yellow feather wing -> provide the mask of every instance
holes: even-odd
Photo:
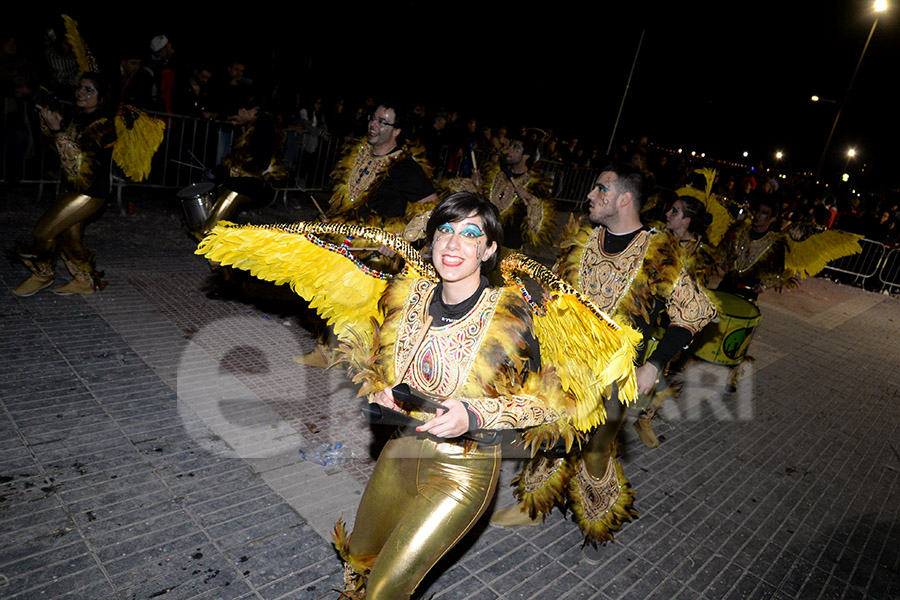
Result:
[[[827,229],[810,236],[802,241],[797,241],[788,235],[788,251],[785,257],[785,268],[804,277],[811,277],[823,270],[828,263],[839,258],[860,253],[861,249],[859,241],[864,236],[841,231]]]
[[[683,187],[675,191],[677,195],[693,197],[702,203],[711,217],[711,221],[706,231],[707,237],[713,246],[718,246],[734,219],[712,191],[717,173],[714,169],[702,168],[694,171],[705,177],[705,190],[701,191],[689,186]]]
[[[146,179],[150,172],[152,158],[162,142],[164,137],[165,124],[162,120],[152,117],[140,110],[130,106],[123,105],[115,119],[115,126],[117,138],[117,143],[113,150],[112,158],[130,180],[141,182]]]
[[[99,72],[97,62],[80,33],[77,22],[66,14],[61,15],[66,31],[66,38],[71,46],[79,68],[79,74],[87,72]]]
[[[637,396],[634,368],[637,347],[641,340],[640,334],[632,328],[617,324],[586,297],[551,273],[548,269],[523,255],[514,253],[505,258],[501,266],[507,285],[520,282],[514,273],[521,272],[539,281],[550,296],[543,309],[535,310],[535,331],[540,345],[542,365],[555,367],[564,389],[576,397],[576,409],[571,421],[577,430],[586,431],[604,422],[606,418],[603,398],[609,396],[613,385],[618,384],[620,402],[633,402]]]
[[[378,302],[385,290],[389,276],[369,269],[353,260],[349,252],[341,253],[340,246],[330,245],[317,238],[316,234],[361,237],[392,248],[408,259],[402,275],[435,278],[433,267],[424,262],[415,250],[399,238],[378,229],[355,226],[317,223],[305,223],[240,226],[222,220],[199,245],[195,253],[222,264],[250,272],[255,277],[278,284],[289,284],[293,291],[310,302],[310,306],[331,325],[339,338],[347,339],[351,334],[370,343],[375,323],[381,323],[383,316],[378,309]]]

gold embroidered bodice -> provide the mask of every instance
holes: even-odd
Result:
[[[347,184],[349,202],[356,202],[364,192],[368,190],[379,175],[386,171],[390,166],[402,153],[394,152],[384,155],[374,155],[371,145],[367,145],[358,153],[350,172]]]
[[[603,242],[606,231],[605,227],[595,227],[583,251],[579,270],[581,289],[602,311],[612,314],[628,290],[635,276],[640,269],[645,255],[650,245],[651,232],[645,230],[638,233],[626,249],[615,255],[604,253]]]
[[[740,233],[735,243],[735,259],[734,270],[741,272],[746,271],[755,265],[766,251],[775,243],[780,233],[774,231],[770,231],[760,238],[755,240],[751,238],[751,227],[746,227]]]
[[[456,322],[447,325],[430,327],[421,343],[415,346],[421,335],[435,286],[426,280],[418,280],[412,287],[400,321],[398,335],[395,344],[395,380],[408,383],[414,388],[430,396],[442,398],[456,397],[465,383],[501,296],[501,289],[486,289],[477,303],[466,315]],[[414,353],[407,373],[398,372],[409,361],[410,353]]]
[[[490,200],[498,209],[502,213],[508,210],[515,202],[519,198],[509,178],[502,171],[498,170],[494,178],[490,192]],[[524,189],[530,179],[528,172],[513,177],[519,187]]]

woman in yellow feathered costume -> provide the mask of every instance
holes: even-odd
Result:
[[[91,294],[105,284],[95,266],[94,254],[82,244],[85,225],[102,210],[110,191],[110,171],[112,161],[120,166],[126,176],[136,181],[143,180],[149,174],[151,158],[163,139],[163,123],[127,106],[120,106],[117,113],[107,81],[98,74],[96,62],[80,35],[75,21],[63,14],[67,36],[82,72],[75,94],[75,112],[69,117],[63,117],[61,102],[47,94],[38,108],[44,137],[59,155],[61,176],[59,194],[55,203],[40,217],[33,230],[33,244],[31,248],[19,251],[20,258],[33,274],[12,291],[18,296],[30,296],[53,284],[58,259],[61,254],[73,280],[54,289],[57,294]]]
[[[110,191],[110,166],[117,133],[107,104],[110,89],[96,73],[83,73],[75,93],[77,111],[70,119],[64,120],[63,115],[49,106],[42,107],[39,114],[44,135],[58,153],[61,166],[61,186],[57,201],[37,222],[33,231],[34,243],[31,249],[19,253],[22,259],[32,272],[30,277],[13,290],[16,295],[29,296],[53,284],[58,257],[61,252],[73,277],[72,281],[53,290],[58,294],[90,294],[101,286],[100,275],[94,265],[93,253],[83,246],[84,225],[90,218],[101,210]]]
[[[503,232],[497,210],[490,202],[474,194],[465,192],[449,195],[431,212],[426,235],[433,243],[426,261],[401,240],[380,231],[345,225],[300,223],[286,226],[217,226],[196,252],[277,283],[288,283],[332,325],[341,342],[335,361],[348,366],[370,402],[423,420],[418,427],[395,436],[384,448],[362,498],[352,534],[348,534],[340,520],[335,529],[335,544],[345,563],[345,598],[406,599],[436,562],[463,537],[485,511],[496,489],[502,447],[479,441],[477,434],[519,428],[532,448],[562,440],[569,447],[605,417],[602,405],[577,398],[595,398],[612,385],[635,390],[633,363],[637,335],[588,310],[561,287],[553,290],[560,306],[542,308],[520,287],[490,288],[485,274],[495,266]],[[401,276],[384,276],[357,262],[353,269],[347,245],[331,245],[311,233],[366,235],[375,244],[388,244],[408,259]],[[392,387],[403,383],[442,405],[428,414],[394,396]],[[556,368],[541,367],[541,353],[546,353]],[[558,333],[534,338],[546,326]]]

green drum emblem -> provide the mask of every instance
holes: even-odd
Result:
[[[726,356],[732,359],[737,359],[743,355],[742,350],[749,336],[754,328],[743,328],[734,331],[727,335],[722,344],[722,348]]]

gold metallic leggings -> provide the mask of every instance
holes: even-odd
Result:
[[[214,227],[218,221],[231,219],[241,205],[250,201],[251,197],[246,195],[240,194],[225,187],[222,187],[214,204],[211,208],[207,218],[198,235],[201,239],[207,235]]]
[[[408,436],[392,439],[384,448],[360,503],[350,544],[350,553],[355,556],[378,555],[369,576],[366,591],[366,600],[407,600],[426,574],[443,555],[459,541],[485,511],[495,492],[500,466],[500,446],[481,447],[464,455],[462,446]]]
[[[85,222],[102,208],[106,200],[72,192],[61,192],[55,204],[41,216],[34,228],[35,249],[42,259],[49,259],[55,262],[55,254],[60,251],[64,252],[68,258],[77,264],[83,264],[90,260],[91,252],[83,246],[83,234]]]

